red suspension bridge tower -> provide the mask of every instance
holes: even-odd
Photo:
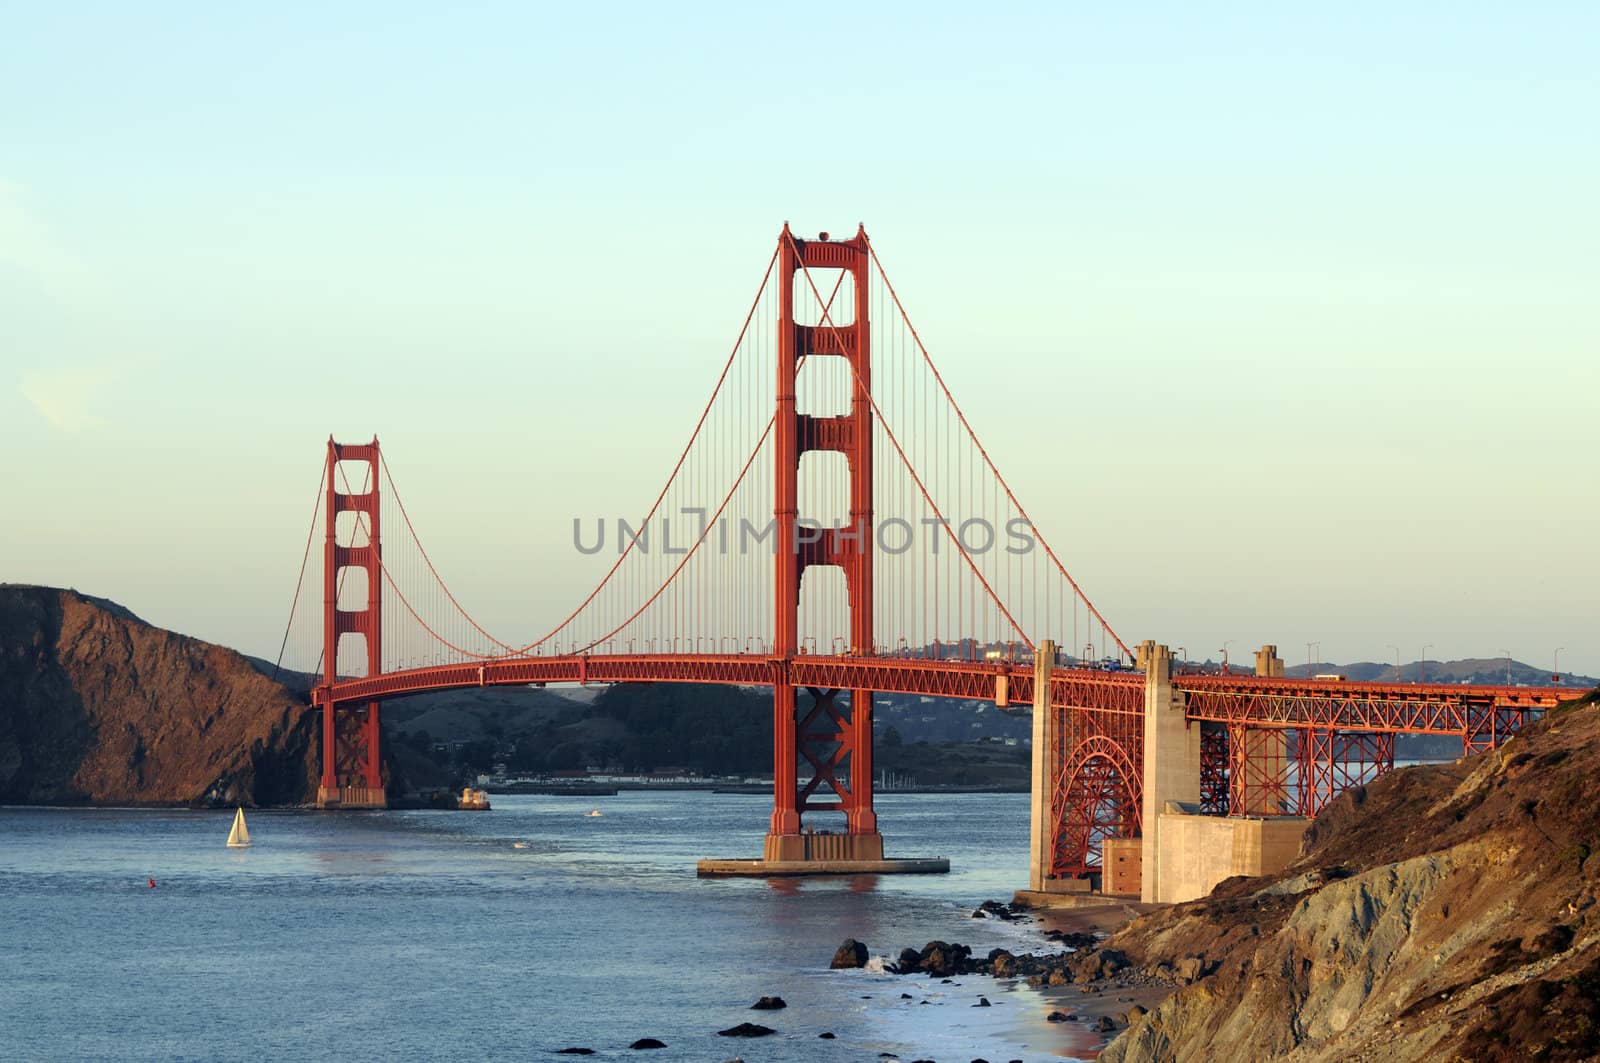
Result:
[[[834,565],[843,570],[848,604],[850,656],[870,656],[874,651],[872,410],[870,396],[869,247],[863,227],[848,241],[795,239],[786,223],[779,239],[774,504],[776,530],[774,656],[780,661],[774,681],[774,808],[763,857],[768,860],[798,860],[820,856],[819,846],[826,846],[829,859],[880,860],[884,852],[872,804],[872,690],[852,688],[841,706],[838,689],[795,686],[786,663],[801,651],[798,638],[801,583],[808,569]],[[828,450],[844,456],[849,475],[847,524],[842,530],[802,527],[798,498],[799,470],[804,454]],[[851,369],[852,387],[849,412],[825,418],[797,411],[799,369],[808,358],[843,358]],[[795,317],[795,283],[811,286],[813,270],[842,271],[851,281],[852,304],[849,320],[841,322],[818,290],[811,291],[823,308],[817,325],[800,324]],[[847,834],[820,839],[802,834],[803,814],[809,811],[844,812]]]
[[[377,437],[367,444],[338,444],[330,436],[326,464],[324,574],[323,683],[330,689],[338,680],[339,644],[345,634],[360,638],[364,645],[367,677],[382,673],[382,577],[379,476],[380,452]],[[318,796],[318,807],[386,807],[381,768],[379,701],[339,703],[330,700],[323,704],[322,735],[322,768]],[[340,595],[350,571],[359,571],[365,578],[365,603],[360,609],[341,609]],[[365,463],[364,490],[354,491],[347,477],[341,477],[341,462]],[[339,514],[352,513],[355,521],[345,546],[338,541]]]

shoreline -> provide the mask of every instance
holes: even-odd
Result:
[[[1044,1050],[1090,1062],[1129,1025],[1127,1012],[1137,1007],[1152,1011],[1179,986],[1147,979],[1131,984],[1110,976],[1050,985],[1020,974],[1000,977],[984,970],[946,976],[921,970],[895,971],[893,953],[869,957],[868,970],[884,980],[879,983],[909,1004],[962,1004],[981,1009],[986,1006],[968,1000],[988,1000],[988,1009],[1023,1003],[998,1015],[986,1009],[956,1021],[930,1039],[909,1038],[926,1056],[961,1046],[941,1042],[956,1040],[951,1031],[963,1030],[979,1038],[974,1044],[984,1059],[1010,1059]],[[1027,909],[999,906],[1013,915],[1011,919],[987,917],[1014,927],[1018,938],[1013,955],[1054,958],[1097,951],[1101,943],[1143,913],[1127,903],[1065,909]],[[1091,935],[1096,945],[1075,948],[1060,939]],[[893,1011],[882,1014],[890,1035],[898,1021]],[[974,1022],[987,1026],[996,1021],[999,1026],[982,1031],[970,1028]],[[993,938],[992,932],[969,935],[978,939]],[[952,947],[968,947],[952,940]]]
[[[1177,985],[1148,985],[1083,988],[1072,986],[1054,987],[1047,992],[1061,993],[1063,1000],[1074,1005],[1080,1014],[1095,1019],[1115,1016],[1136,1005],[1151,1010],[1177,990]],[[1064,933],[1093,933],[1102,942],[1143,914],[1123,905],[1037,910],[1035,918]],[[1097,1052],[1127,1026],[1122,1022],[1116,1030],[1101,1035]]]

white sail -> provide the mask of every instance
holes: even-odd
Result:
[[[245,847],[250,846],[251,842],[242,807],[239,807],[227,843],[228,847]]]

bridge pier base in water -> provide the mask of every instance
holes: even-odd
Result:
[[[763,860],[771,862],[816,861],[883,861],[883,840],[881,834],[875,833],[855,834],[812,833],[792,835],[768,835],[764,844]]]
[[[733,859],[711,858],[698,861],[697,874],[702,877],[752,876],[757,877],[915,873],[944,873],[949,871],[949,860],[943,857],[921,858],[886,858],[883,854],[883,838],[879,833],[824,833],[767,836],[762,859]]]
[[[348,810],[359,809],[383,809],[388,808],[385,791],[381,788],[345,786],[333,788],[319,787],[316,803],[316,808],[325,810],[340,809]]]
[[[816,846],[806,845],[806,853],[794,859],[767,859],[708,858],[697,862],[698,877],[785,877],[831,875],[948,873],[949,861],[944,857],[914,858],[885,858],[881,856],[881,837],[877,839],[879,855],[876,859],[859,855],[828,856],[835,848],[831,843],[864,838],[859,835],[801,835],[796,839],[823,843]],[[848,844],[838,848],[848,854],[855,848]]]

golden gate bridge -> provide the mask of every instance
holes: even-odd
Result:
[[[1035,712],[1034,884],[1086,878],[1099,870],[1105,841],[1148,833],[1165,800],[1192,800],[1211,815],[1313,815],[1338,793],[1393,768],[1396,733],[1461,735],[1469,752],[1496,746],[1530,716],[1567,696],[1557,689],[1286,679],[1271,647],[1263,648],[1255,677],[1174,675],[1165,646],[1124,643],[1078,583],[996,466],[937,369],[863,227],[848,239],[798,239],[786,224],[711,391],[661,489],[637,521],[573,525],[579,553],[616,555],[592,589],[556,624],[532,638],[503,638],[487,630],[454,594],[424,548],[378,443],[328,442],[289,629],[314,660],[312,702],[322,710],[319,806],[383,807],[380,707],[384,700],[451,688],[564,683],[719,683],[773,690],[773,805],[763,859],[790,863],[822,854],[811,828],[823,816],[842,817],[842,831],[827,833],[826,857],[873,867],[884,855],[873,799],[873,694],[889,693],[978,700]],[[321,584],[320,621],[309,589]]]

